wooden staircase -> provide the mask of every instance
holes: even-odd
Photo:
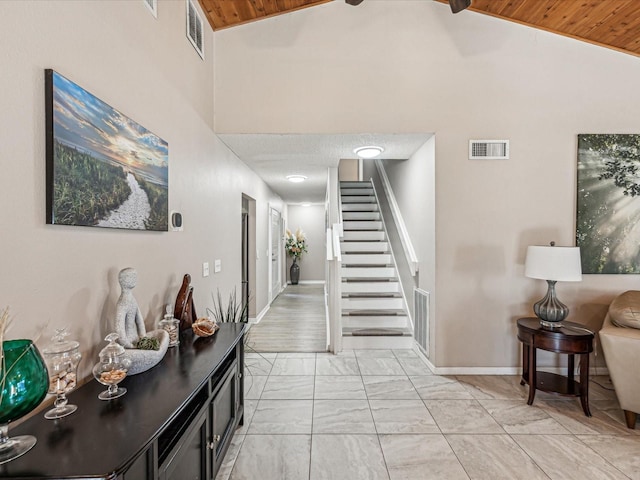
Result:
[[[344,235],[341,243],[342,259],[342,297],[341,301],[343,344],[343,349],[413,348],[413,333],[396,266],[387,237],[375,192],[370,182],[340,182],[342,216]]]

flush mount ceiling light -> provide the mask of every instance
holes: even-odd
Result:
[[[365,146],[354,149],[354,153],[359,157],[365,159],[370,159],[375,157],[381,154],[384,150],[384,148],[377,146]]]
[[[291,182],[295,183],[299,183],[304,182],[307,178],[306,176],[302,175],[288,175],[286,178]]]

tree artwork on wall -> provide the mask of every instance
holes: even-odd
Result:
[[[640,274],[640,134],[580,134],[578,138],[577,212],[576,232],[577,246],[581,248],[582,270],[584,274]]]
[[[57,72],[47,69],[45,73],[47,198],[46,221],[50,224],[93,226],[112,228],[168,231],[168,143]]]

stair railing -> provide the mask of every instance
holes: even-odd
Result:
[[[340,192],[337,167],[328,168],[326,203],[327,224],[326,237],[327,260],[326,267],[326,297],[328,350],[336,354],[342,350],[341,287],[342,280],[341,267],[342,261],[340,239],[343,235]]]
[[[415,276],[418,271],[419,266],[419,262],[406,227],[392,188],[381,160],[376,159],[375,163],[387,200],[388,200],[391,211],[400,239],[412,276]]]

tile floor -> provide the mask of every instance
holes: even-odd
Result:
[[[607,377],[595,377],[590,384],[590,400],[593,417],[585,418],[577,399],[558,397],[537,391],[533,407],[526,404],[527,387],[520,386],[518,376],[434,376],[414,351],[373,350],[344,352],[338,356],[326,353],[248,353],[246,358],[244,426],[237,431],[216,480],[326,480],[531,479],[640,479],[640,430],[627,430],[613,391],[606,388]]]

